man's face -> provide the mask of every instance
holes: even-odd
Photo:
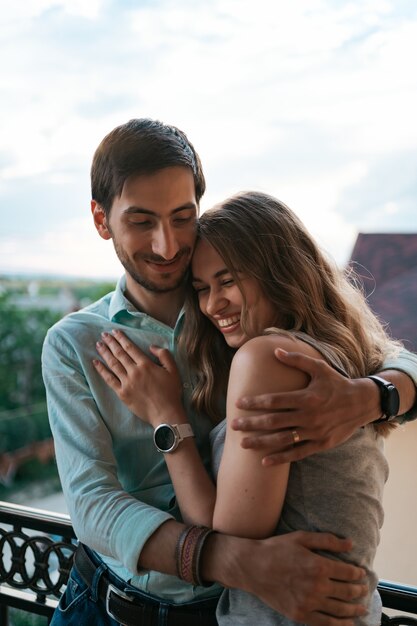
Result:
[[[116,253],[127,273],[133,281],[149,291],[162,293],[177,289],[181,284],[189,264],[194,246],[196,234],[196,224],[198,209],[192,172],[188,167],[175,166],[163,169],[148,175],[133,176],[125,182],[121,196],[114,200],[108,220],[99,204],[92,201],[92,209],[98,233],[105,239],[112,238]]]

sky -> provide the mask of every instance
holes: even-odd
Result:
[[[89,171],[94,150],[108,131],[134,117],[152,117],[182,128],[201,155],[208,189],[200,204],[203,211],[236,191],[252,189],[265,191],[285,202],[299,215],[319,243],[342,266],[349,258],[358,232],[417,232],[417,2],[413,0],[129,0],[0,0],[0,274],[35,273],[115,279],[123,272],[110,242],[101,240],[94,228],[90,211]]]

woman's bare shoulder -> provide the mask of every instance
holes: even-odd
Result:
[[[274,350],[278,348],[291,352],[298,352],[314,358],[324,359],[318,350],[308,343],[300,339],[288,332],[283,331],[255,337],[247,341],[244,345],[240,347],[235,356],[240,355],[241,357],[246,356],[254,357],[259,356],[264,356],[270,353],[273,357]]]
[[[306,387],[309,381],[308,377],[305,373],[281,363],[275,356],[274,351],[278,348],[288,351],[301,353],[316,358],[322,358],[319,352],[305,342],[289,334],[271,334],[256,337],[245,343],[235,354],[232,362],[231,377],[239,387],[251,388],[250,393],[270,393]]]

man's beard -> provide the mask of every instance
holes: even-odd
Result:
[[[127,256],[122,248],[113,240],[114,248],[119,260],[128,274],[129,274],[134,281],[148,291],[156,293],[165,293],[176,290],[184,283],[188,270],[188,263],[183,273],[175,282],[175,283],[164,286],[165,285],[158,284],[138,273],[135,266]],[[163,262],[164,259],[155,255],[137,255],[137,257],[146,263],[146,261],[157,262]],[[191,256],[191,250],[188,246],[178,251],[174,258],[176,259],[184,256],[188,258]],[[169,274],[160,273],[161,279],[165,278],[169,278]]]

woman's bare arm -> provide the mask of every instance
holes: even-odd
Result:
[[[161,365],[156,364],[120,331],[113,335],[105,334],[97,347],[99,352],[105,363],[98,361],[94,363],[98,373],[135,415],[155,428],[163,423],[172,425],[187,423],[188,419],[181,401],[182,386],[174,359],[168,350],[152,346],[151,351]],[[216,493],[215,487],[202,461],[194,438],[185,438],[173,452],[164,454],[165,459],[175,491],[176,497],[184,522],[211,527]]]
[[[245,410],[235,408],[236,400],[243,395],[253,395],[296,390],[305,387],[309,380],[306,374],[280,363],[274,356],[274,348],[280,347],[297,349],[310,354],[318,354],[310,346],[292,338],[275,335],[256,337],[245,344],[236,354],[233,360],[230,374],[227,401],[227,429],[225,446],[221,462],[217,484],[217,496],[214,517],[214,528],[226,533],[241,536],[257,538],[270,536],[275,530],[281,511],[286,491],[289,469],[289,464],[283,464],[265,468],[261,463],[263,451],[243,449],[241,445],[243,434],[231,428],[231,421],[238,416],[248,414]]]

